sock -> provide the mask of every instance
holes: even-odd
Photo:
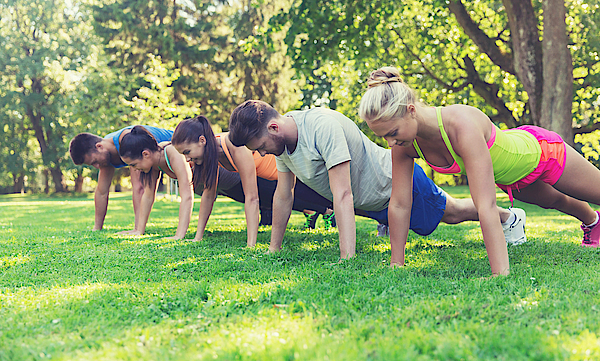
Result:
[[[514,212],[510,211],[509,210],[510,214],[508,218],[505,222],[501,223],[504,225],[509,225],[513,223],[516,219],[516,214]]]
[[[597,212],[595,212],[595,216],[596,215],[595,221],[588,225],[584,225],[587,227],[591,227],[595,226],[598,222],[600,218],[600,217],[599,217]]]

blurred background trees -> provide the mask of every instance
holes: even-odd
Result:
[[[256,98],[269,102],[282,112],[303,107],[328,106],[347,114],[369,135],[368,127],[359,120],[355,112],[369,71],[389,64],[400,68],[407,83],[418,90],[423,101],[432,105],[463,103],[479,107],[501,128],[533,123],[558,132],[591,160],[598,161],[599,150],[600,77],[599,0],[486,0],[477,2],[461,0],[422,0],[393,2],[354,0],[214,0],[0,0],[0,140],[0,192],[81,191],[84,180],[95,174],[93,169],[74,166],[67,155],[68,141],[82,130],[103,136],[128,124],[148,124],[172,128],[181,120],[199,113],[207,116],[217,129],[226,129],[230,112],[244,100]]]

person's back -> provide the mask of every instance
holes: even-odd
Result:
[[[350,160],[350,170],[351,184],[355,208],[370,211],[379,211],[387,207],[391,193],[392,170],[391,153],[389,149],[385,149],[372,142],[358,127],[353,121],[337,111],[324,108],[314,108],[309,110],[295,111],[284,114],[293,118],[298,130],[298,139],[296,148],[291,154],[286,150],[277,159],[278,169],[283,172],[291,171],[304,183],[326,198],[334,199],[330,188],[328,170],[334,166]]]

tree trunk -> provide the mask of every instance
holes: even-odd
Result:
[[[79,171],[75,180],[75,184],[74,191],[76,193],[82,193],[83,191],[83,186],[84,178],[80,171]]]
[[[51,168],[50,167],[50,171],[55,188],[55,192],[59,193],[64,192],[66,191],[65,184],[64,184],[62,171],[58,165],[55,166]]]
[[[24,175],[25,174],[21,173],[17,175],[13,175],[13,193],[24,193]]]
[[[568,40],[565,21],[566,13],[565,5],[563,0],[544,0],[543,4],[544,24],[543,49],[543,86],[542,109],[540,121],[540,125],[545,128],[556,132],[570,145],[574,146],[574,135],[572,127],[573,76],[573,68],[571,54],[567,46]]]
[[[522,84],[528,95],[530,114],[534,124],[540,125],[542,102],[543,83],[542,62],[542,46],[539,40],[538,21],[531,0],[502,0],[507,12],[513,47],[514,66],[518,79]]]
[[[43,171],[44,179],[44,193],[47,194],[48,194],[50,189],[49,182],[49,178],[50,178],[48,169],[44,169]]]

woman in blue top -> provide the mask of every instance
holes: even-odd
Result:
[[[140,207],[138,227],[128,233],[135,235],[144,234],[147,221],[155,199],[158,179],[161,171],[178,181],[181,200],[179,212],[179,222],[175,236],[168,238],[177,239],[185,238],[190,221],[193,205],[192,173],[190,167],[183,156],[168,142],[158,143],[152,134],[142,126],[134,126],[129,133],[122,137],[120,144],[120,158],[131,167],[140,170],[140,179],[144,189]]]

